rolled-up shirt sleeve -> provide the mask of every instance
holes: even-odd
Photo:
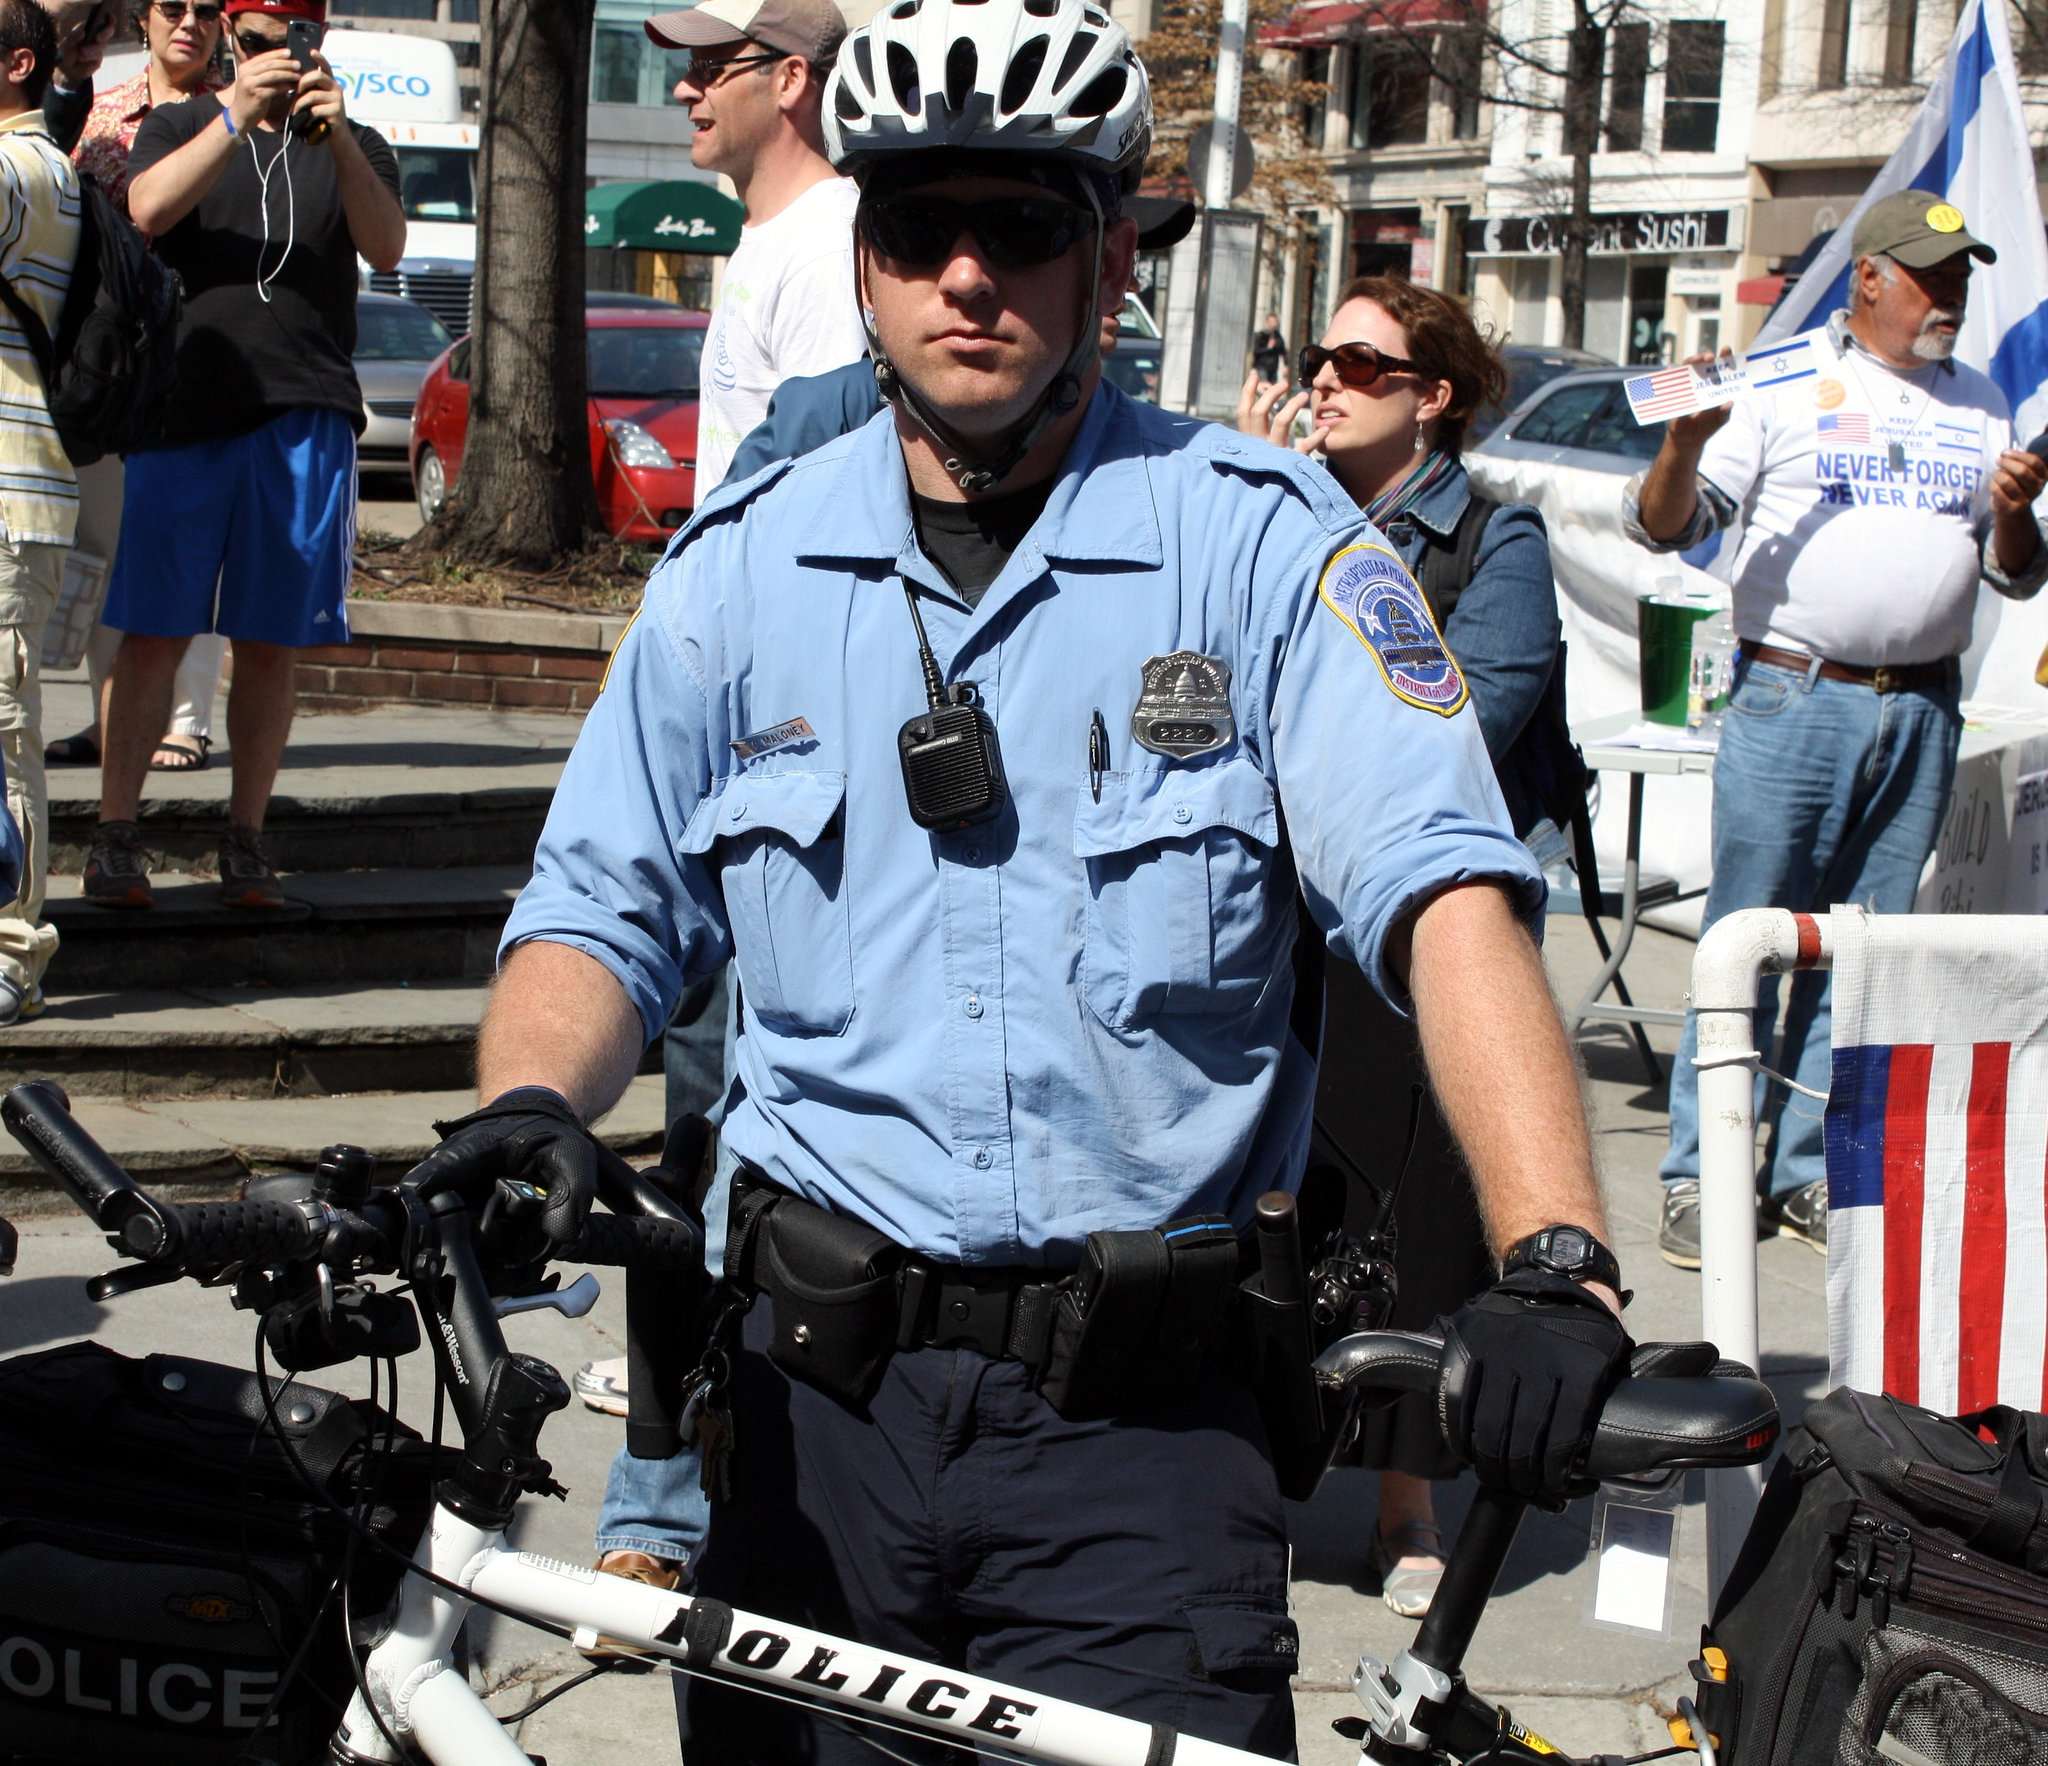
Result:
[[[1983,580],[2002,595],[2015,600],[2031,599],[2048,579],[2048,532],[2042,532],[2037,515],[2036,524],[2038,539],[2033,559],[2027,567],[2016,573],[2006,573],[1997,562],[1994,532],[1987,531],[1981,543],[1980,570]]]
[[[1674,553],[1689,550],[1732,523],[1738,510],[1735,500],[1704,476],[1696,477],[1697,501],[1691,518],[1675,537],[1659,541],[1648,534],[1640,521],[1641,495],[1647,469],[1630,479],[1622,492],[1623,528],[1630,540],[1655,553]]]
[[[631,999],[650,1042],[662,1032],[684,985],[716,971],[731,955],[731,937],[718,881],[703,855],[683,855],[683,829],[710,788],[707,701],[701,650],[682,625],[686,552],[671,555],[651,579],[643,607],[614,654],[608,677],[568,760],[536,851],[533,877],[515,904],[499,947],[500,962],[521,943],[550,941],[580,950],[610,969]]]
[[[1352,959],[1396,1010],[1407,1011],[1406,990],[1384,964],[1387,939],[1401,922],[1446,887],[1485,880],[1507,889],[1525,920],[1541,915],[1547,888],[1529,850],[1515,838],[1470,698],[1447,717],[1397,694],[1375,651],[1313,586],[1307,595],[1274,594],[1267,599],[1290,623],[1273,636],[1269,718],[1273,768],[1306,904],[1334,950]],[[1311,586],[1321,583],[1332,556],[1347,548],[1325,541],[1297,566]],[[1383,545],[1369,529],[1360,540]]]

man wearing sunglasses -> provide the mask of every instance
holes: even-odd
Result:
[[[1447,1436],[1494,1481],[1560,1504],[1627,1347],[1572,1059],[1524,920],[1542,907],[1542,881],[1511,831],[1464,688],[1412,581],[1348,497],[1303,456],[1139,404],[1101,382],[1098,330],[1127,288],[1138,229],[1122,211],[1150,147],[1150,91],[1126,37],[1090,0],[925,0],[886,8],[847,40],[825,100],[828,149],[861,183],[858,269],[870,349],[889,407],[855,433],[713,493],[669,550],[574,750],[506,940],[477,1058],[482,1102],[429,1160],[434,1186],[529,1176],[573,1232],[594,1160],[580,1132],[623,1088],[682,987],[733,957],[744,1005],[710,1211],[714,1254],[755,1299],[711,1413],[730,1425],[693,1592],[1280,1758],[1294,1746],[1284,1517],[1256,1391],[1230,1361],[1230,1272],[1262,1191],[1298,1189],[1306,1159],[1319,995],[1294,989],[1298,886],[1322,937],[1413,1010],[1510,1276],[1457,1317],[1441,1404]],[[714,1684],[680,1691],[690,1763],[867,1760],[858,1733]]]

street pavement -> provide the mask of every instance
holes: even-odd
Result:
[[[1667,1641],[1586,1627],[1588,1504],[1528,1521],[1467,1662],[1473,1684],[1570,1754],[1658,1747],[1705,1614],[1703,1513],[1696,1476],[1680,1523],[1672,1635]],[[1390,1658],[1415,1631],[1384,1608],[1366,1566],[1375,1495],[1371,1474],[1341,1470],[1291,1516],[1294,1610],[1304,1637],[1297,1703],[1306,1766],[1348,1766],[1358,1755],[1327,1726],[1357,1709],[1347,1681],[1360,1651]],[[252,1322],[217,1293],[184,1286],[140,1291],[103,1305],[87,1301],[80,1281],[110,1261],[102,1239],[80,1220],[55,1217],[24,1221],[18,1275],[0,1285],[0,1355],[90,1335],[130,1355],[166,1350],[249,1366]],[[1637,1296],[1628,1319],[1638,1341],[1698,1335],[1698,1278],[1665,1266],[1653,1250],[1659,1202],[1655,1174],[1665,1132],[1663,1089],[1648,1089],[1632,1048],[1617,1030],[1590,1025],[1582,1044],[1617,1252]],[[569,1694],[519,1727],[521,1744],[556,1766],[619,1766],[676,1759],[666,1675],[611,1676]],[[1800,1243],[1778,1240],[1759,1247],[1764,1368],[1791,1414],[1823,1385],[1825,1370],[1824,1261]],[[569,1500],[524,1502],[513,1532],[517,1545],[574,1562],[587,1559],[606,1466],[620,1439],[620,1424],[577,1406],[552,1421],[543,1442]],[[553,1638],[483,1616],[476,1624],[477,1669],[496,1709],[511,1712],[578,1665]],[[581,1321],[541,1312],[508,1321],[510,1342],[570,1373],[582,1362],[623,1352],[623,1284],[604,1271],[607,1293]],[[1627,971],[1638,1000],[1669,1004],[1681,998],[1693,946],[1675,937],[1645,931]],[[1558,993],[1572,999],[1592,969],[1592,949],[1582,924],[1553,917],[1547,954]],[[426,1425],[424,1363],[405,1366],[406,1416]],[[1440,1512],[1453,1524],[1468,1500],[1469,1480],[1445,1489]],[[349,1100],[327,1101],[343,1133]],[[323,1382],[360,1391],[361,1384],[323,1373]],[[1668,1063],[1673,1034],[1653,1033]],[[366,1123],[379,1104],[361,1100]]]
[[[358,532],[363,540],[378,535],[404,539],[418,530],[421,522],[407,471],[386,472],[365,470],[359,477]]]

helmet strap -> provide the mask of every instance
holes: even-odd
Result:
[[[1072,353],[1023,418],[1012,428],[1008,442],[993,457],[981,453],[955,436],[912,389],[882,347],[870,307],[862,300],[862,316],[880,396],[905,413],[939,445],[945,469],[969,495],[990,495],[1054,423],[1071,411],[1079,401],[1089,362],[1098,358],[1101,320],[1098,313],[1106,232],[1102,207],[1090,180],[1082,179],[1082,192],[1095,220],[1095,246],[1089,287],[1081,314],[1081,326]]]

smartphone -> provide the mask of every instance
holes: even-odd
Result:
[[[288,21],[285,46],[302,75],[316,68],[315,54],[322,39],[322,27],[311,20],[295,17]],[[289,126],[294,134],[309,142],[317,142],[327,134],[327,123],[301,113],[294,113]]]

